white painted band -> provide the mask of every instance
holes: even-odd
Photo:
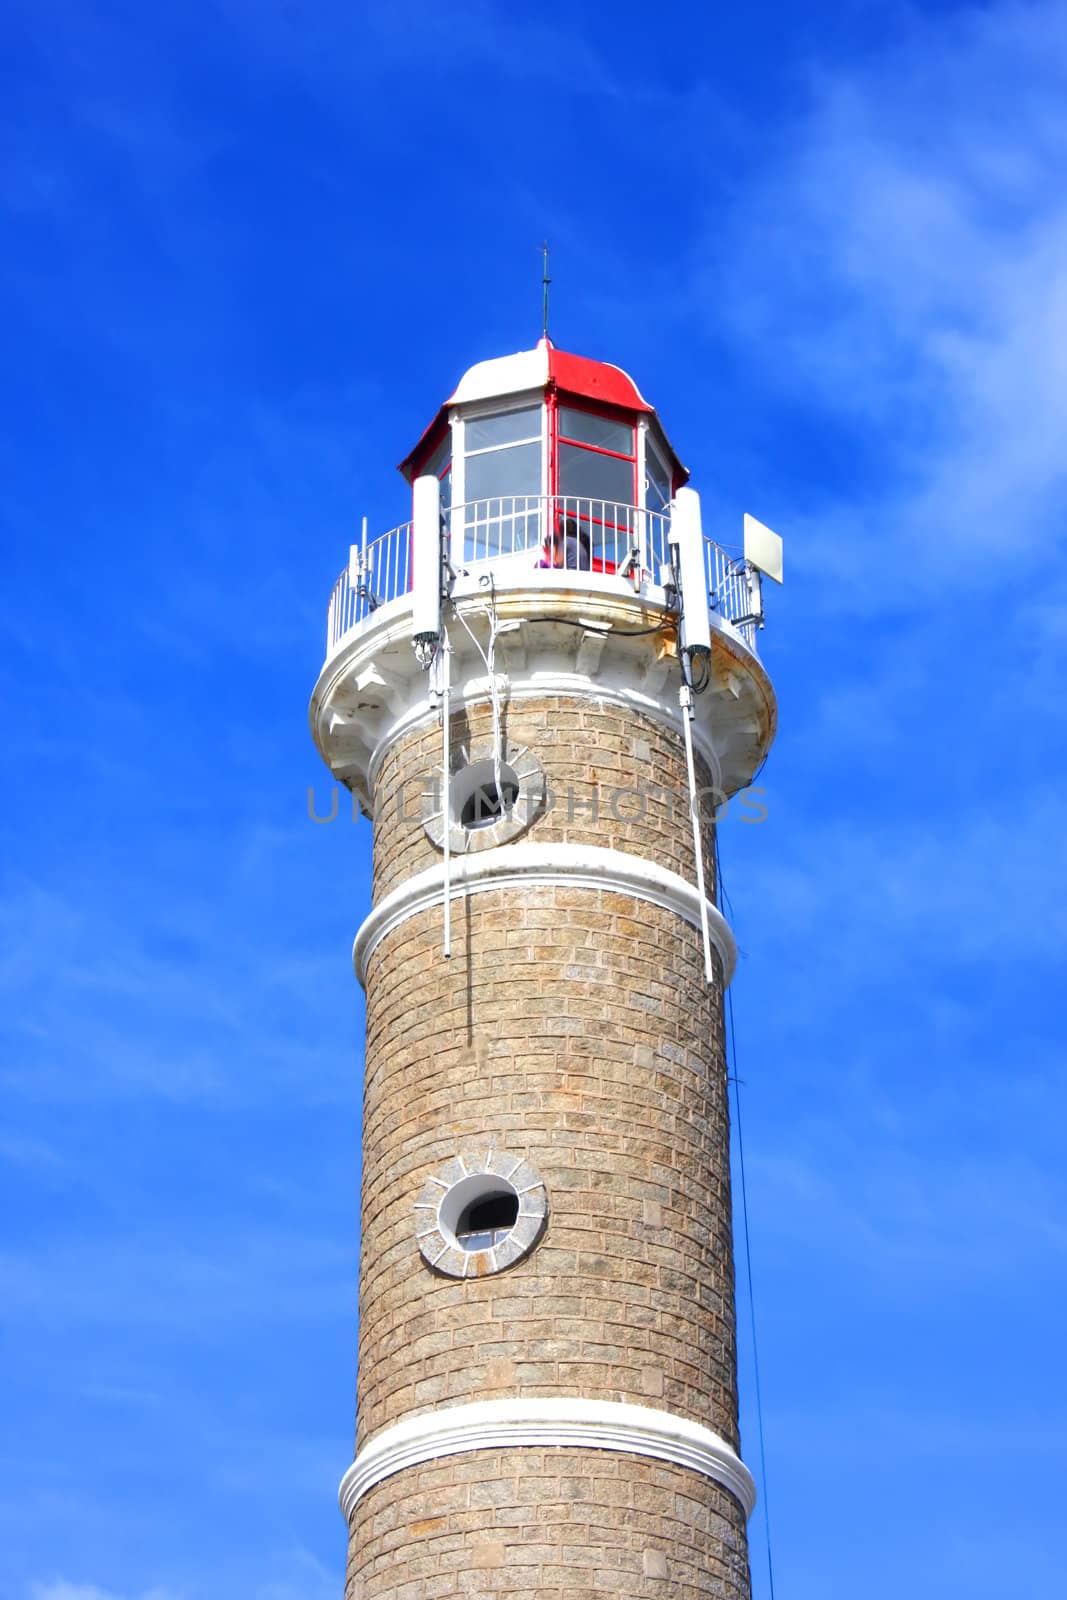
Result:
[[[476,855],[452,860],[450,867],[450,899],[500,888],[577,887],[624,893],[671,911],[696,928],[701,926],[700,897],[695,886],[676,873],[655,863],[609,847],[531,841],[504,845]],[[435,864],[401,883],[378,902],[358,930],[353,947],[353,961],[360,983],[365,983],[368,960],[380,941],[409,917],[440,903],[444,888],[444,864]],[[716,906],[707,901],[710,937],[721,961],[724,985],[730,983],[736,963],[736,947],[732,932]]]
[[[727,1442],[703,1425],[665,1411],[625,1403],[576,1399],[533,1398],[486,1401],[437,1410],[406,1419],[377,1433],[365,1444],[341,1481],[338,1498],[347,1523],[360,1499],[381,1480],[408,1467],[447,1456],[482,1449],[513,1449],[525,1446],[584,1448],[624,1452],[666,1461],[697,1471],[723,1485],[739,1502],[749,1517],[756,1501],[756,1488],[751,1473]]]

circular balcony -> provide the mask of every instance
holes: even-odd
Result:
[[[491,642],[499,647],[492,665],[506,678],[508,694],[592,692],[674,722],[678,719],[677,597],[671,564],[670,517],[640,507],[570,496],[501,496],[451,507],[443,513],[451,568],[445,617],[458,695],[475,700],[490,691],[485,655]],[[378,757],[393,736],[428,713],[428,682],[411,646],[412,523],[405,523],[351,551],[349,564],[337,580],[328,606],[326,656],[311,702],[312,732],[333,773],[368,806]],[[706,685],[696,701],[695,735],[727,796],[747,784],[767,754],[776,726],[776,697],[756,651],[762,620],[759,573],[742,557],[704,538],[704,562],[712,646]]]

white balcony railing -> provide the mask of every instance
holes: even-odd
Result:
[[[613,578],[631,588],[658,587],[669,560],[669,517],[635,506],[571,496],[500,496],[450,508],[448,512],[453,565],[458,572],[504,563],[512,573],[527,562],[531,570],[557,568],[588,574],[592,586]],[[328,654],[380,606],[399,598],[411,589],[411,522],[407,522],[354,550],[349,566],[341,573],[329,601],[327,643]],[[746,644],[754,651],[757,628],[758,589],[751,566],[742,558],[705,539],[705,557],[709,610],[738,629]]]
[[[362,548],[352,547],[352,559],[335,584],[328,607],[327,654],[331,652],[345,636],[362,623],[380,606],[409,591],[411,586],[411,523],[407,522],[365,544]]]

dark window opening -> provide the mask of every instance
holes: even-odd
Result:
[[[467,800],[462,808],[460,820],[462,826],[468,829],[476,829],[492,825],[499,820],[506,810],[510,810],[518,797],[519,784],[505,780],[499,790],[493,782],[480,785]]]
[[[470,831],[491,827],[512,810],[520,795],[520,784],[517,776],[509,766],[502,763],[498,787],[493,761],[489,759],[473,764],[457,781],[458,792],[457,799],[458,821],[463,828]]]
[[[519,1204],[518,1196],[514,1191],[508,1190],[489,1195],[473,1202],[464,1209],[456,1228],[456,1239],[465,1250],[488,1249],[501,1242],[511,1230],[518,1216]]]

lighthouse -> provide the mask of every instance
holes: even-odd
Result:
[[[354,545],[329,602],[326,656],[310,705],[312,734],[327,765],[373,822],[373,897],[354,938],[354,968],[366,994],[356,1440],[339,1492],[350,1541],[345,1600],[486,1595],[541,1600],[607,1596],[749,1597],[746,1524],[756,1492],[739,1444],[724,998],[735,964],[735,942],[715,900],[715,814],[760,768],[775,733],[775,696],[757,650],[764,574],[781,579],[780,543],[747,517],[744,550],[730,552],[704,533],[699,498],[657,412],[621,368],[559,350],[545,337],[534,349],[473,365],[400,464],[411,506],[403,525]]]

